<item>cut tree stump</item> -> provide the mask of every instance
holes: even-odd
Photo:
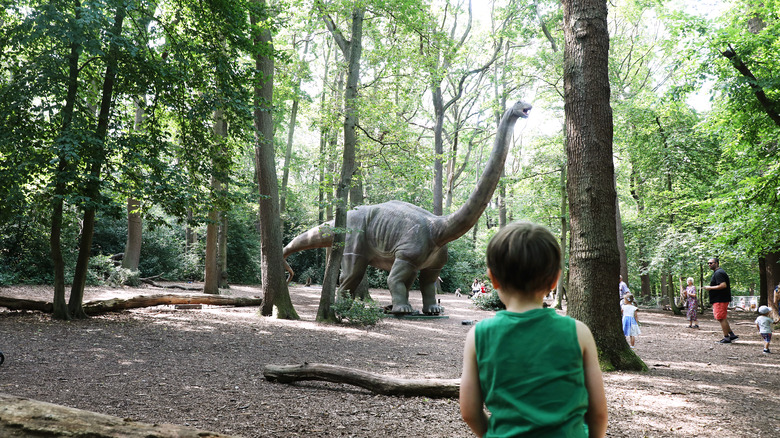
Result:
[[[97,413],[0,393],[0,437],[7,438],[50,437],[131,438],[230,438],[230,436],[189,427],[170,424],[148,424]]]
[[[190,294],[185,295],[173,294],[159,294],[157,295],[142,295],[126,299],[114,299],[90,301],[83,304],[84,312],[88,315],[94,315],[136,308],[150,307],[162,305],[188,305],[193,304],[241,307],[252,306],[259,306],[262,302],[262,298],[234,297],[229,297],[217,295],[203,294],[194,295]],[[5,297],[0,297],[0,306],[15,310],[35,310],[49,313],[53,313],[53,306],[51,302],[18,299]]]
[[[421,396],[435,398],[457,398],[459,395],[460,379],[408,379],[391,377],[334,365],[310,363],[295,365],[267,365],[264,370],[265,379],[272,382],[289,383],[298,381],[315,380],[349,384],[361,387],[382,395]]]

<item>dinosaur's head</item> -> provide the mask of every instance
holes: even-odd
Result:
[[[519,117],[526,118],[528,117],[528,112],[532,109],[532,105],[521,100],[515,103],[512,109],[514,114]]]

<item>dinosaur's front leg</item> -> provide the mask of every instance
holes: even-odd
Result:
[[[409,290],[417,273],[416,267],[410,263],[400,259],[396,259],[392,266],[387,280],[392,302],[390,313],[397,314],[408,314],[413,312],[413,309],[409,302]]]
[[[443,308],[436,302],[436,282],[438,279],[441,270],[424,270],[420,272],[420,286],[423,302],[423,307],[422,312],[427,315],[437,315],[443,313]]]

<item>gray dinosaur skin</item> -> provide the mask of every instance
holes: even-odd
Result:
[[[339,294],[343,291],[355,291],[363,278],[368,265],[388,271],[388,287],[393,301],[389,312],[395,314],[408,314],[414,311],[409,302],[409,289],[418,274],[423,303],[422,313],[427,314],[439,314],[444,310],[436,301],[436,291],[435,284],[448,259],[446,244],[460,237],[473,227],[487,206],[502,174],[513,129],[518,118],[527,118],[532,105],[519,101],[504,113],[497,130],[493,150],[477,186],[463,206],[449,216],[437,216],[417,206],[401,201],[391,201],[379,204],[360,206],[347,213],[347,233],[341,268]],[[333,220],[309,230],[294,238],[282,251],[285,259],[291,254],[308,249],[332,246],[333,239],[330,230],[333,226]],[[294,274],[287,264],[291,279]]]

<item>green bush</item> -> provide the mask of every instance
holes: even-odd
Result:
[[[348,321],[349,325],[364,326],[372,326],[378,323],[385,314],[381,306],[373,300],[364,301],[360,299],[353,300],[348,293],[342,293],[332,307],[338,321],[341,322]]]
[[[473,299],[475,306],[481,309],[485,310],[494,311],[503,310],[506,308],[503,302],[500,301],[499,297],[497,292],[488,286],[489,292],[485,294],[481,294],[477,297]]]

